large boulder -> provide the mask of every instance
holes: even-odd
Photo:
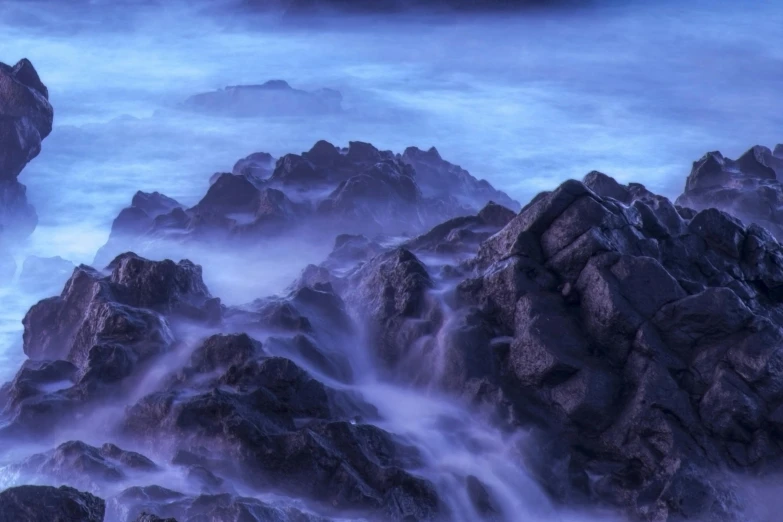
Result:
[[[65,486],[58,488],[46,486],[20,486],[0,492],[0,522],[103,522],[105,513],[105,502],[101,499],[90,494]]]
[[[779,240],[783,239],[783,186],[780,181],[783,176],[783,149],[779,146],[772,150],[763,146],[754,146],[735,160],[725,157],[718,151],[710,152],[694,163],[683,192],[677,199],[676,204],[699,210],[713,207],[733,215],[747,224],[755,223],[766,228],[776,236]]]
[[[40,153],[42,141],[52,132],[53,110],[48,100],[48,91],[29,60],[23,58],[13,67],[0,62],[0,223],[4,237],[27,237],[37,225],[37,214],[31,205],[27,203],[26,187],[16,180],[26,165]]]
[[[219,300],[211,297],[201,278],[201,268],[187,260],[176,263],[169,260],[154,263],[128,252],[115,259],[107,276],[85,265],[75,269],[60,295],[42,300],[30,309],[24,319],[23,349],[29,358],[0,396],[4,404],[2,433],[8,435],[31,432],[50,436],[62,422],[93,404],[105,402],[129,392],[152,361],[171,350],[175,342],[172,324],[178,322],[194,322],[204,325],[216,324],[222,312]]]
[[[346,419],[372,417],[373,411],[350,393],[326,387],[288,359],[267,356],[261,343],[243,335],[209,337],[193,354],[188,365],[161,390],[145,397],[127,411],[123,427],[126,435],[155,444],[161,441],[189,450],[175,458],[175,462],[185,465],[207,465],[217,473],[232,475],[254,487],[273,488],[336,508],[356,510],[398,520],[414,517],[417,521],[436,518],[440,510],[439,501],[432,484],[405,470],[419,463],[414,449],[400,443],[387,433],[369,424],[357,424]],[[189,448],[210,447],[209,453],[194,453]]]

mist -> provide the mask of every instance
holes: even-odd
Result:
[[[54,131],[20,177],[39,216],[38,228],[14,253],[19,267],[27,255],[61,256],[76,264],[92,264],[98,250],[108,239],[112,221],[138,190],[161,192],[191,207],[203,196],[214,172],[230,172],[236,160],[261,151],[280,157],[289,152],[300,153],[322,138],[340,146],[357,139],[399,153],[409,146],[436,147],[444,158],[487,180],[523,204],[538,193],[597,169],[623,182],[640,182],[652,191],[673,199],[681,192],[692,162],[713,149],[735,158],[754,143],[771,146],[782,140],[783,116],[777,108],[783,87],[783,39],[776,36],[783,25],[783,3],[597,1],[506,12],[440,13],[404,12],[395,16],[327,14],[291,17],[274,10],[250,10],[240,2],[75,2],[4,0],[0,6],[0,62],[29,58],[48,87],[55,112]],[[418,446],[433,465],[427,478],[449,491],[454,469],[475,474],[498,493],[504,511],[535,520],[574,522],[615,519],[604,513],[568,512],[553,506],[528,473],[517,450],[527,444],[522,435],[509,435],[479,422],[454,401],[437,395],[424,399],[406,389],[366,378],[352,388],[381,409],[381,426]],[[213,294],[232,306],[283,291],[308,263],[320,263],[332,247],[290,236],[246,257],[205,248],[171,251],[173,260],[185,255],[204,267],[204,279]],[[234,117],[194,112],[182,105],[190,96],[239,85],[258,85],[282,79],[301,91],[339,90],[342,110],[311,115],[292,114]],[[22,290],[16,283],[0,290],[0,383],[11,378],[22,360],[21,319],[32,303],[59,292],[65,278],[52,288]],[[447,420],[462,430],[450,434],[432,420]],[[454,497],[452,506],[467,505],[468,499]],[[170,482],[185,480],[166,469]],[[0,486],[13,481],[0,472]],[[485,460],[473,459],[477,446]]]

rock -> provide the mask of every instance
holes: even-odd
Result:
[[[141,488],[129,488],[109,502],[109,513],[117,512],[119,522],[186,522],[200,522],[204,520],[214,520],[222,522],[265,522],[273,520],[277,522],[329,522],[327,519],[305,513],[297,509],[286,507],[282,508],[256,499],[224,494],[189,496],[155,486]],[[130,516],[120,514],[129,512]]]
[[[110,266],[111,273],[105,276],[89,267],[81,266],[75,270],[60,296],[45,299],[33,306],[24,318],[24,351],[33,360],[25,364],[11,384],[4,413],[6,434],[35,432],[41,435],[49,434],[79,410],[126,393],[150,362],[171,349],[175,341],[170,322],[184,320],[208,325],[219,320],[221,312],[219,300],[212,298],[201,280],[201,268],[188,261],[176,263],[170,261],[152,262],[130,253],[118,257]]]
[[[341,112],[342,94],[332,89],[319,89],[311,92],[292,88],[287,82],[280,80],[271,80],[261,85],[247,85],[231,86],[215,91],[197,94],[188,98],[181,106],[182,109],[215,115],[234,117],[247,117],[304,116],[311,117],[319,115],[336,114]]]
[[[480,208],[492,201],[515,212],[519,211],[521,205],[503,192],[495,189],[485,180],[479,180],[463,169],[443,159],[435,147],[424,151],[415,147],[408,147],[401,156],[401,160],[415,168],[417,180],[425,197],[432,198],[444,197],[453,194],[470,208]]]
[[[783,203],[783,189],[779,180],[783,174],[783,159],[775,155],[768,147],[754,146],[736,160],[732,160],[723,156],[720,152],[710,152],[693,164],[693,168],[686,182],[685,190],[677,199],[676,204],[699,210],[713,207],[726,212],[738,218],[747,224],[754,223],[766,228],[780,240],[783,236],[783,212],[780,207]]]
[[[211,177],[208,191],[198,204],[189,209],[162,195],[139,193],[128,208],[122,210],[114,222],[108,243],[97,254],[95,264],[102,265],[129,248],[142,254],[155,257],[170,256],[179,243],[224,241],[228,247],[258,247],[260,240],[274,240],[294,233],[320,246],[339,234],[363,235],[377,242],[379,236],[411,236],[425,232],[433,226],[452,218],[480,214],[468,229],[455,230],[448,240],[454,250],[462,240],[478,244],[490,230],[501,226],[509,213],[489,205],[491,201],[507,203],[512,210],[520,206],[485,181],[478,181],[465,171],[440,159],[408,150],[402,155],[380,150],[368,143],[353,141],[341,149],[323,140],[302,154],[285,154],[272,165],[272,156],[266,153],[255,153],[237,162],[232,173],[217,173]]]
[[[99,448],[88,445],[80,441],[70,441],[59,445],[56,449],[49,452],[33,455],[14,467],[24,476],[35,478],[42,476],[56,482],[69,484],[92,490],[99,489],[108,483],[118,483],[128,479],[129,475],[147,473],[157,471],[158,467],[150,460],[139,453],[123,450],[113,444],[107,443]]]
[[[783,396],[777,382],[783,316],[779,311],[780,244],[762,227],[745,225],[716,208],[693,212],[682,210],[637,184],[624,186],[602,174],[590,173],[583,183],[570,180],[551,192],[541,194],[479,246],[477,255],[456,272],[456,299],[448,302],[451,321],[435,321],[440,303],[426,304],[426,290],[401,293],[406,286],[383,254],[355,271],[371,275],[370,267],[383,265],[382,277],[358,278],[345,290],[356,310],[367,310],[376,345],[407,361],[402,373],[411,374],[416,367],[429,367],[430,380],[482,404],[511,426],[525,425],[542,433],[542,451],[550,452],[535,469],[545,489],[564,499],[594,498],[624,510],[631,519],[672,520],[703,518],[733,522],[734,505],[722,503],[736,489],[722,468],[738,474],[777,469],[782,450],[771,442],[778,434],[778,407]],[[438,241],[471,220],[460,217],[423,236]],[[767,176],[761,167],[776,168],[759,149],[742,161],[759,163],[755,176]],[[429,358],[431,338],[438,338],[439,359],[447,362],[442,374]],[[400,341],[398,320],[421,328]],[[425,281],[428,267],[419,259],[411,272]],[[399,314],[399,303],[416,303],[413,315]],[[389,304],[377,306],[380,296],[388,296]],[[393,366],[400,362],[388,357],[384,362]]]
[[[428,311],[428,292],[434,286],[426,268],[416,256],[407,250],[400,248],[372,259],[351,276],[350,288],[346,295],[347,302],[361,313],[361,317],[368,323],[368,342],[376,351],[376,355],[384,368],[392,368],[402,361],[412,347],[413,340],[432,331],[434,326],[425,316]]]
[[[263,152],[257,152],[237,161],[232,170],[232,174],[244,176],[255,184],[259,184],[269,177],[270,177],[275,165],[275,160],[270,154]],[[217,177],[210,180],[211,185]]]
[[[164,519],[151,514],[146,513],[142,513],[136,520],[135,522],[179,522],[173,518],[166,518]]]
[[[48,101],[48,92],[31,63],[26,59],[22,59],[13,67],[0,63],[0,113],[3,117],[0,127],[0,141],[2,145],[0,159],[0,179],[13,182],[26,165],[40,153],[42,141],[52,132],[53,110]]]
[[[81,492],[69,487],[64,486],[57,488],[46,486],[20,486],[0,492],[0,521],[5,522],[103,522],[105,511],[105,501],[88,493]]]
[[[0,62],[0,224],[2,235],[8,238],[23,238],[29,236],[37,224],[37,215],[32,206],[27,203],[26,187],[16,180],[26,165],[40,153],[42,141],[51,133],[53,121],[53,109],[48,100],[48,92],[30,61],[22,59],[13,67]]]
[[[196,442],[212,448],[210,469],[240,477],[256,487],[270,486],[327,504],[332,507],[384,513],[395,521],[414,516],[423,520],[433,518],[439,509],[437,497],[431,484],[402,470],[412,464],[411,449],[397,444],[388,434],[370,425],[358,425],[328,419],[373,415],[347,393],[329,389],[287,359],[265,356],[260,345],[246,336],[209,338],[192,356],[191,361],[166,390],[149,395],[128,410],[124,425],[125,433],[148,441],[164,437],[191,446]],[[204,379],[215,374],[213,382]]]

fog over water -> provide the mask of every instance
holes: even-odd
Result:
[[[680,193],[692,161],[712,149],[734,158],[752,145],[783,143],[783,113],[778,108],[783,87],[783,3],[770,1],[738,2],[597,2],[581,7],[533,10],[513,15],[407,16],[380,18],[341,17],[292,22],[276,15],[240,13],[233,4],[217,2],[83,2],[4,0],[0,4],[0,62],[11,63],[27,56],[49,89],[56,123],[40,154],[19,176],[39,216],[39,225],[27,243],[16,250],[19,266],[26,255],[56,256],[89,265],[107,239],[112,220],[138,190],[159,191],[191,206],[203,195],[213,172],[230,171],[236,160],[259,150],[276,156],[307,150],[320,138],[341,146],[358,139],[400,153],[406,146],[437,147],[443,157],[523,202],[563,181],[598,169],[624,182],[641,182],[654,191],[673,198]],[[257,84],[280,78],[301,89],[333,88],[342,92],[344,113],[309,117],[230,118],[187,113],[176,106],[191,95],[232,85]],[[231,305],[283,290],[307,263],[321,261],[328,252],[290,239],[265,258],[238,259],[204,251],[192,261],[204,265],[205,280],[212,293]],[[471,447],[435,438],[444,430],[426,424],[428,416],[407,417],[405,405],[416,401],[418,414],[430,408],[470,426],[464,411],[436,399],[426,403],[404,390],[363,383],[363,392],[378,404],[391,432],[404,425],[440,470],[471,465]],[[508,441],[492,430],[476,427],[471,436],[489,457],[475,473],[502,492],[509,513],[540,506],[543,496],[520,469],[507,463]],[[14,286],[0,290],[0,382],[12,377],[22,359],[20,321],[31,304],[50,293],[27,295]],[[571,515],[529,512],[525,516],[569,520]],[[531,492],[531,499],[514,499],[519,487]],[[439,486],[447,473],[431,477]]]

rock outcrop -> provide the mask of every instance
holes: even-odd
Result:
[[[726,158],[718,151],[710,152],[694,163],[683,193],[677,198],[677,204],[698,210],[709,208],[718,208],[740,219],[747,224],[755,223],[767,229],[779,240],[783,240],[783,186],[781,182],[783,175],[783,145],[779,145],[773,150],[763,146],[754,146],[736,160]]]
[[[42,141],[51,133],[53,121],[53,109],[48,100],[48,91],[29,60],[23,58],[13,67],[0,62],[0,225],[2,229],[2,236],[6,238],[23,238],[29,236],[37,224],[37,215],[33,207],[27,202],[26,187],[16,180],[24,167],[40,153]]]
[[[263,84],[231,86],[215,91],[193,95],[182,104],[183,109],[209,114],[234,117],[312,116],[341,113],[342,95],[336,90],[324,88],[310,92],[293,88],[284,80],[271,80]]]
[[[169,244],[222,241],[235,246],[257,245],[259,241],[294,235],[306,237],[315,242],[331,241],[335,236],[346,233],[373,236],[380,234],[403,234],[412,237],[447,219],[473,214],[491,201],[517,209],[519,205],[487,182],[478,180],[462,169],[441,159],[434,149],[426,153],[411,147],[402,155],[379,150],[367,143],[351,142],[347,149],[340,149],[325,141],[319,141],[308,151],[301,154],[288,154],[277,160],[272,169],[272,156],[258,152],[237,162],[232,173],[220,173],[213,176],[207,193],[194,207],[188,208],[159,193],[136,193],[130,207],[122,210],[113,223],[111,237],[96,258],[96,265],[103,265],[119,252],[130,248],[146,255],[155,255],[149,249],[163,241]]]
[[[350,363],[336,350],[339,342],[349,337],[352,324],[343,303],[328,285],[302,286],[286,297],[264,299],[241,308],[226,308],[213,298],[202,281],[200,267],[188,261],[150,261],[127,252],[112,261],[107,275],[84,265],[76,268],[60,296],[42,300],[25,317],[24,351],[30,357],[10,383],[0,388],[0,437],[7,441],[31,435],[44,444],[76,418],[91,419],[113,403],[131,401],[113,429],[110,424],[102,433],[113,439],[129,441],[171,467],[188,489],[202,491],[200,495],[180,493],[155,486],[135,486],[110,499],[110,513],[122,521],[158,517],[196,522],[207,517],[223,521],[258,520],[323,521],[327,518],[237,495],[234,486],[302,498],[325,514],[347,512],[382,520],[436,520],[444,513],[435,485],[415,473],[423,464],[419,451],[394,435],[372,425],[379,413],[350,388],[328,386],[313,376],[318,374],[346,383],[352,380]],[[97,447],[75,440],[27,458],[8,468],[21,478],[37,478],[110,494],[122,483],[154,484],[161,476],[161,467],[147,456],[110,442]],[[238,331],[243,329],[267,334],[261,341]],[[192,340],[194,327],[203,337]],[[237,332],[208,335],[221,330]]]
[[[0,522],[103,522],[105,513],[105,502],[101,499],[90,494],[78,491],[72,488],[63,486],[59,488],[44,486],[20,486],[0,492]]]

